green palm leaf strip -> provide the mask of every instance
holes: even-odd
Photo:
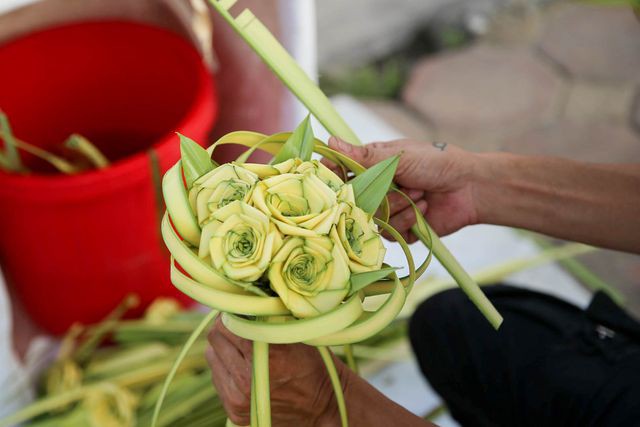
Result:
[[[178,134],[180,141],[180,147],[182,163],[182,167],[186,183],[188,188],[192,186],[193,182],[198,178],[213,169],[214,165],[208,152],[193,140],[179,133]]]
[[[569,257],[559,260],[562,267],[581,283],[593,292],[602,291],[608,294],[618,305],[625,306],[625,297],[613,286],[605,281],[589,269],[577,259]],[[547,239],[533,232],[523,231],[522,234],[533,240],[537,245],[546,250],[555,248],[555,246]]]
[[[4,141],[5,151],[0,157],[3,157],[3,166],[12,171],[19,171],[23,169],[23,166],[18,151],[17,143],[12,131],[8,118],[4,112],[0,111],[0,131],[2,131],[2,138]]]
[[[327,347],[319,346],[318,350],[324,363],[334,390],[334,392],[341,420],[342,427],[348,427],[348,419],[345,400],[343,391],[339,376],[331,353]]]
[[[408,275],[400,279],[393,269],[382,269],[370,275],[353,275],[358,292],[346,297],[340,304],[318,316],[295,318],[278,296],[259,296],[248,292],[201,260],[191,247],[198,247],[200,231],[195,220],[195,215],[186,196],[185,183],[180,172],[180,161],[164,176],[163,189],[168,213],[162,223],[163,238],[172,255],[171,278],[176,287],[197,301],[222,312],[222,323],[235,335],[254,342],[254,360],[252,380],[252,425],[262,427],[269,424],[270,412],[268,393],[268,344],[303,343],[318,347],[347,345],[370,338],[381,331],[398,316],[415,281],[426,269],[431,259],[431,252],[417,268],[408,246],[400,234],[382,219],[374,217],[374,222],[398,241],[407,260]],[[331,149],[321,142],[313,139],[313,152],[331,159],[362,178],[355,183],[360,197],[370,191],[374,202],[368,208],[373,212],[378,205],[389,206],[385,196],[390,186],[397,159],[385,160],[371,173],[348,157]],[[233,132],[222,137],[206,150],[211,155],[215,147],[227,144],[242,145],[250,150],[255,147],[276,156],[291,139],[292,133],[284,133],[268,136],[253,132]],[[387,297],[375,311],[367,311],[362,300],[374,295],[383,295]],[[337,398],[341,399],[342,392],[339,380],[334,376],[332,382]],[[429,228],[420,230],[428,248],[432,246]]]
[[[251,413],[251,419],[257,421],[257,427],[271,427],[271,421],[270,393],[269,376],[269,343],[260,341],[253,341],[253,376],[252,383],[254,386],[254,393],[252,393],[252,399],[255,399],[255,413]]]
[[[330,102],[313,80],[311,80],[273,35],[255,16],[250,10],[245,9],[235,19],[228,10],[237,2],[233,0],[210,0],[211,4],[232,27],[282,80],[285,85],[295,94],[331,134],[340,136],[349,142],[358,143],[358,138],[342,118],[333,108]],[[318,106],[313,109],[309,106]]]
[[[359,374],[359,369],[358,364],[355,358],[353,346],[352,344],[346,344],[342,347],[347,364],[348,367],[357,374]]]
[[[369,285],[378,281],[388,276],[399,268],[390,267],[386,267],[381,269],[373,271],[352,274],[350,279],[351,283],[351,287],[350,291],[349,296],[354,294],[362,290]]]
[[[251,382],[251,392],[250,413],[251,417],[250,422],[250,427],[258,427],[257,408],[256,385],[256,379],[255,375],[252,375]],[[253,370],[253,365],[252,368]]]
[[[101,169],[107,168],[110,164],[109,160],[104,155],[99,149],[86,138],[78,134],[72,134],[65,142],[65,147],[80,153],[92,163],[96,168]]]
[[[575,258],[577,256],[595,251],[597,248],[580,243],[570,243],[564,245],[546,249],[539,253],[531,256],[511,260],[498,264],[487,267],[473,274],[474,281],[483,285],[493,284],[502,281],[509,276],[513,274],[549,263],[557,262],[561,264],[566,260]],[[415,290],[410,295],[400,317],[409,317],[415,310],[421,302],[436,294],[446,290],[455,288],[456,283],[449,278],[443,277],[433,277],[421,280]]]
[[[195,328],[192,334],[190,335],[175,361],[165,380],[159,397],[156,403],[153,414],[151,425],[151,427],[156,427],[161,408],[168,391],[169,387],[175,376],[180,366],[191,348],[198,338],[209,324],[213,321],[218,314],[218,310],[212,310],[207,316],[203,318],[199,325]]]
[[[232,16],[228,10],[237,2],[234,0],[210,0],[211,4],[232,27],[251,47],[331,134],[355,145],[361,145],[361,141],[335,109],[327,97],[307,75],[270,32],[248,9],[243,10],[236,18]],[[443,244],[435,233],[430,230],[424,218],[420,217],[417,224],[412,228],[412,232],[425,244],[430,246],[434,254],[452,276],[467,295],[480,310],[494,328],[498,328],[502,322],[502,317],[474,281]]]
[[[310,123],[310,116],[307,116],[296,129],[282,147],[276,156],[271,160],[270,164],[277,164],[293,158],[299,158],[304,161],[310,160],[313,153],[314,141],[314,135]]]
[[[395,155],[378,163],[357,176],[349,182],[353,188],[357,206],[372,215],[375,213],[386,196],[392,183],[400,159],[400,155]]]
[[[40,148],[25,142],[17,138],[13,137],[13,142],[17,148],[33,155],[50,164],[60,172],[66,174],[74,174],[80,172],[80,169],[66,160],[60,157],[50,153]],[[0,167],[8,171],[12,172],[17,170],[10,163],[8,159],[0,152]],[[0,139],[6,140],[11,135],[0,128]],[[24,172],[28,170],[23,166],[20,171]]]

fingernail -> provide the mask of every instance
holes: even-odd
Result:
[[[424,214],[426,214],[426,213],[428,206],[427,202],[423,200],[420,200],[416,205],[420,211]]]

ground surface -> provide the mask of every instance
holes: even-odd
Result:
[[[476,151],[500,150],[526,154],[552,155],[592,162],[640,162],[640,23],[628,8],[557,3],[543,9],[532,9],[516,14],[505,13],[497,17],[486,35],[467,46],[418,59],[412,66],[397,98],[364,100],[366,105],[405,135],[418,139],[444,141]],[[598,276],[625,294],[628,309],[640,317],[640,257],[611,251],[602,251],[579,258]]]

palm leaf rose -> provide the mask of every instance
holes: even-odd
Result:
[[[272,257],[282,244],[282,239],[277,229],[265,214],[241,201],[235,201],[213,212],[209,222],[202,228],[201,241],[199,248],[199,257],[204,258],[209,257],[214,267],[231,279],[244,282],[256,282],[267,269]]]
[[[320,162],[314,159],[314,160],[300,162],[295,168],[295,172],[303,174],[307,172],[315,174],[322,181],[333,190],[337,192],[343,187],[344,183],[336,174]]]
[[[199,224],[202,225],[208,221],[212,213],[234,201],[239,200],[248,202],[252,194],[255,184],[258,180],[258,176],[254,173],[242,167],[232,164],[225,164],[212,170],[196,180],[189,192],[189,201],[192,209],[196,214]]]
[[[374,222],[373,218],[358,207],[348,203],[343,203],[337,226],[337,232],[342,243],[349,257],[349,265],[352,272],[357,273],[376,270],[380,269],[385,256],[386,250],[380,237],[377,226]]]
[[[335,192],[317,176],[312,173],[297,174],[293,173],[286,173],[267,178],[258,182],[252,196],[253,205],[266,214],[272,216],[272,220],[278,227],[283,234],[305,236],[325,235],[329,233],[338,213],[337,197]]]
[[[388,203],[385,199],[400,159],[398,154],[367,169],[315,139],[308,118],[294,132],[268,136],[252,132],[233,132],[222,137],[206,150],[185,138],[181,139],[181,161],[168,171],[162,183],[168,213],[162,223],[163,236],[173,256],[171,276],[176,287],[199,302],[221,312],[222,322],[230,332],[253,341],[252,366],[252,424],[270,426],[269,344],[303,343],[318,347],[329,372],[338,403],[342,424],[346,425],[347,416],[340,381],[327,346],[346,345],[364,340],[380,332],[398,316],[415,281],[429,265],[431,254],[417,267],[403,237],[385,220]],[[416,230],[421,240],[438,254],[446,268],[464,279],[466,274],[431,231],[416,206],[411,204],[418,222]],[[407,276],[399,277],[394,267],[382,266],[385,252],[378,226],[396,239],[407,260]],[[156,420],[169,384],[193,343],[217,313],[213,311],[194,331],[175,363],[158,400],[154,414]],[[465,279],[462,286],[494,324],[499,325],[501,318],[475,284]],[[211,160],[216,147],[227,144],[244,145],[249,149],[234,162],[220,165]],[[310,159],[314,151],[354,175],[347,183],[319,162]],[[244,163],[257,148],[275,155],[271,165]],[[374,311],[363,303],[371,296],[387,296],[376,302]],[[381,218],[372,217],[379,209],[382,213]]]
[[[271,286],[294,316],[301,318],[315,316],[331,310],[340,304],[349,291],[350,273],[346,254],[339,241],[326,236],[314,237],[288,237],[282,247],[276,254],[272,261],[268,274]]]

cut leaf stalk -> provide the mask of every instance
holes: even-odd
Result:
[[[88,160],[92,163],[92,165],[99,169],[107,168],[110,164],[109,160],[104,155],[99,149],[86,138],[78,134],[72,134],[67,140],[64,145],[70,149],[78,152],[84,156]]]
[[[342,427],[348,427],[348,417],[344,395],[341,382],[330,351],[327,347],[319,346],[318,350],[324,363],[332,385],[337,403]]]
[[[269,378],[269,343],[258,341],[253,341],[253,376],[255,379],[255,387],[256,413],[257,427],[271,427],[271,404]]]
[[[18,151],[17,143],[12,131],[8,118],[4,112],[0,111],[0,129],[2,132],[2,138],[4,141],[5,149],[4,156],[7,164],[11,171],[18,172],[24,170]]]

